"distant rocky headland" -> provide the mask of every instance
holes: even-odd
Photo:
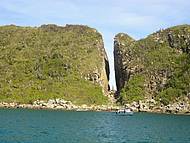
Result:
[[[81,25],[74,25],[58,26],[53,24],[49,24],[38,27],[23,27],[12,25],[0,26],[0,107],[13,108],[50,109],[79,110],[113,111],[125,105],[135,111],[170,113],[190,113],[190,25],[181,25],[169,28],[164,30],[162,29],[144,38],[137,41],[124,33],[117,34],[114,39],[114,56],[115,72],[117,91],[110,91],[109,82],[109,73],[110,71],[108,58],[105,50],[102,36],[96,29]]]
[[[169,109],[169,112],[181,110],[186,110],[188,113],[190,110],[189,106],[190,102],[190,25],[180,25],[163,30],[162,29],[150,35],[143,39],[137,41],[132,38],[128,35],[123,33],[120,33],[115,36],[114,45],[115,72],[116,78],[117,92],[118,100],[123,104],[131,104],[133,101],[139,104],[133,106],[139,106],[142,102],[146,110],[157,110],[161,112]]]

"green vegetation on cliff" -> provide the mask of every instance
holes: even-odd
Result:
[[[169,28],[165,30],[161,30],[148,36],[147,38],[139,40],[140,41],[131,40],[131,37],[125,34],[118,34],[115,38],[115,47],[114,51],[115,55],[115,61],[120,64],[116,66],[116,72],[120,73],[120,75],[116,75],[117,86],[121,95],[120,100],[122,96],[122,102],[126,103],[144,98],[153,98],[157,100],[166,105],[170,103],[174,102],[180,98],[190,97],[190,25],[182,25]],[[135,86],[131,86],[132,81],[136,82],[141,81],[141,87],[137,82]]]
[[[43,25],[39,28],[25,27],[11,25],[9,26],[1,26],[0,29],[0,101],[28,103],[32,102],[38,99],[45,100],[52,98],[63,98],[71,101],[76,104],[103,104],[107,102],[107,98],[103,94],[102,90],[108,81],[107,82],[109,74],[105,72],[105,65],[106,56],[101,35],[96,30],[86,26],[74,25],[67,25],[64,27],[53,25]],[[102,77],[103,74],[107,74],[107,77]]]
[[[122,103],[131,103],[133,101],[137,101],[142,100],[145,95],[145,92],[143,87],[144,85],[144,77],[140,75],[135,75],[134,77],[130,78],[130,79],[123,89],[122,89],[120,94],[119,101]]]

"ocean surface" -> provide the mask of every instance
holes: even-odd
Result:
[[[152,114],[154,113],[136,113],[132,116],[124,116],[109,112],[79,112],[63,111],[41,110],[17,109],[0,109],[0,143],[136,143],[134,142],[141,143],[171,143],[190,143],[190,116],[180,115]]]

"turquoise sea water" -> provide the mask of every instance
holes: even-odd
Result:
[[[155,114],[149,113],[136,113],[132,116],[119,116],[114,113],[106,112],[70,112],[62,111],[40,110],[16,109],[0,109],[0,143],[131,143],[135,142],[142,143],[152,142],[167,143],[186,143],[190,142],[190,116],[176,115]]]

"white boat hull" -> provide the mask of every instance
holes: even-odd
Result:
[[[120,110],[116,111],[116,114],[127,115],[133,115],[134,112],[130,110],[126,109],[122,109],[124,110]]]

